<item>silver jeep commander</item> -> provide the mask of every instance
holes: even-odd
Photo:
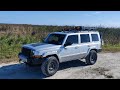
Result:
[[[46,38],[43,43],[37,43],[27,44],[22,46],[22,49],[18,56],[19,58],[20,63],[21,61],[27,64],[28,65],[37,65],[37,64],[41,65],[41,69],[42,73],[46,76],[51,76],[55,74],[59,68],[59,63],[65,62],[68,61],[80,59],[84,59],[86,60],[86,64],[92,65],[96,63],[97,59],[97,54],[100,50],[101,52],[101,37],[98,31],[85,31],[73,30],[69,30],[71,31],[66,31],[56,32],[50,33]]]

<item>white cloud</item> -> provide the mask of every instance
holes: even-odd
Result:
[[[97,11],[92,14],[101,14],[103,12]]]
[[[92,16],[97,15],[103,13],[99,11],[95,11],[97,12],[94,12],[90,13],[84,15],[86,16]]]
[[[93,16],[90,14],[85,14],[85,16]]]

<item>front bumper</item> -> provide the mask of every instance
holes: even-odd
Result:
[[[28,57],[25,56],[20,53],[19,52],[18,59],[19,57],[19,62],[27,62]]]
[[[44,60],[44,58],[32,58],[22,55],[24,54],[19,53],[18,58],[19,58],[19,62],[22,63],[22,62],[24,63],[35,64],[33,65],[41,64]]]

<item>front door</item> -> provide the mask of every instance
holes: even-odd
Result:
[[[65,44],[67,43],[71,43],[73,44],[65,47],[62,47],[60,52],[59,55],[61,59],[61,62],[63,62],[77,59],[79,56],[80,52],[78,48],[79,48],[79,45],[78,34],[74,35],[67,36],[69,37],[67,38]]]

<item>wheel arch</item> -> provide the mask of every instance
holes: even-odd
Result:
[[[93,48],[95,49],[91,49],[90,51],[94,50],[95,51],[97,52],[97,49]]]
[[[87,55],[85,57],[89,54],[91,50],[93,50],[97,52],[97,49],[95,48],[89,48],[87,52]]]
[[[60,63],[59,58],[56,54],[51,54],[53,55],[47,55],[45,58],[53,56],[57,58],[57,59]]]

